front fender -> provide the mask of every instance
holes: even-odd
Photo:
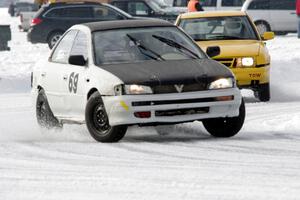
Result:
[[[98,90],[101,95],[106,96],[111,96],[115,95],[114,91],[114,87],[117,85],[123,84],[124,82],[118,78],[118,77],[107,71],[96,66],[92,66],[89,75],[89,82],[88,87],[87,94],[94,88]]]

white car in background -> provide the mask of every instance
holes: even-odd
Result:
[[[32,19],[33,19],[36,13],[37,12],[21,12],[20,15],[20,22],[19,29],[24,31],[27,32],[30,28]]]
[[[245,11],[252,19],[256,25],[259,32],[261,35],[265,32],[272,31],[278,34],[285,34],[289,32],[297,32],[297,17],[295,9],[296,9],[296,0],[246,0],[242,8],[242,11]]]

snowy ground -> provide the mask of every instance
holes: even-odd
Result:
[[[238,136],[228,139],[216,139],[209,136],[199,122],[177,125],[175,132],[167,136],[159,136],[153,128],[130,128],[124,139],[118,144],[100,144],[93,141],[84,126],[66,126],[62,132],[42,133],[37,126],[29,92],[30,88],[29,83],[30,72],[36,61],[48,55],[49,51],[46,45],[32,45],[26,42],[26,34],[17,30],[18,19],[8,18],[6,10],[0,9],[0,23],[11,23],[13,31],[13,39],[10,44],[12,52],[0,52],[0,200],[59,199],[69,200],[84,199],[186,199],[250,199],[299,199],[300,193],[300,81],[300,42],[295,35],[279,37],[268,43],[272,58],[272,101],[268,103],[258,103],[246,90],[247,114],[245,125]]]

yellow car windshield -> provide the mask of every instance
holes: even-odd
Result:
[[[258,37],[253,27],[246,16],[230,16],[228,17],[212,17],[202,18],[186,19],[182,19],[179,25],[184,30],[195,40],[198,41],[221,40],[237,40],[241,39],[243,40],[247,39],[252,40],[258,40]]]

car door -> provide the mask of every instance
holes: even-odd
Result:
[[[63,67],[63,71],[64,79],[62,86],[62,90],[64,101],[65,113],[64,117],[72,119],[73,118],[80,119],[84,119],[84,114],[86,99],[86,84],[88,84],[89,80],[87,76],[88,68],[87,66],[83,66],[68,64]],[[78,31],[71,49],[69,56],[75,56],[82,55],[87,61],[88,57],[88,50],[87,35],[81,31]]]
[[[59,42],[53,51],[46,66],[42,69],[41,74],[41,81],[47,96],[50,106],[52,110],[56,116],[62,116],[65,111],[65,107],[64,103],[62,86],[65,81],[65,77],[63,75],[63,69],[68,63],[68,57],[70,53],[74,39],[76,35],[77,31],[71,30],[63,36],[63,37]]]
[[[294,0],[270,0],[270,16],[272,20],[273,28],[274,31],[296,31],[297,29],[297,23],[296,6],[296,1]]]

